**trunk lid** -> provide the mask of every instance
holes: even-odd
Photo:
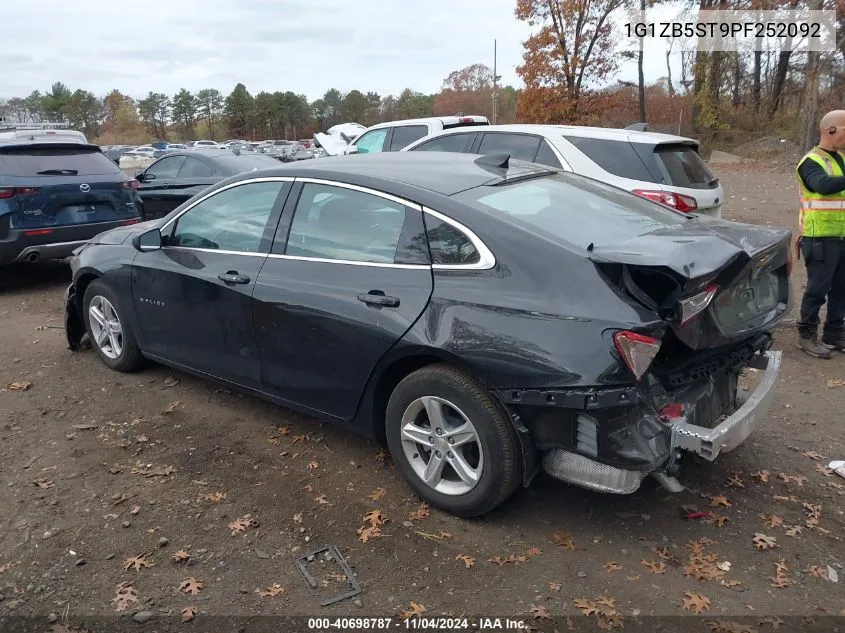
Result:
[[[590,258],[617,280],[617,285],[630,298],[658,314],[669,325],[676,338],[694,350],[725,346],[769,330],[783,317],[789,306],[790,231],[756,227],[735,223],[699,218],[693,226],[662,229],[631,238],[623,244],[598,246],[591,249]],[[698,309],[691,318],[684,318],[683,305]]]
[[[31,229],[117,221],[139,217],[134,192],[127,185],[128,179],[112,161],[94,145],[51,143],[0,147],[0,184],[7,188],[14,188],[14,203],[11,207],[11,228]]]

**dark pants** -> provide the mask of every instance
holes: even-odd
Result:
[[[820,309],[827,302],[826,320],[824,326],[824,333],[830,335],[840,332],[845,328],[845,238],[832,237],[802,238],[800,247],[807,271],[807,284],[801,305],[798,329],[801,335],[814,336],[818,330]]]

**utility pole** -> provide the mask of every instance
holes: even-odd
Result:
[[[493,80],[493,92],[492,97],[493,101],[492,108],[492,122],[495,126],[497,119],[497,82],[498,78],[497,73],[497,40],[494,38],[494,57]]]

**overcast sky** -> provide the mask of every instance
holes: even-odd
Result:
[[[250,92],[289,90],[317,99],[328,89],[374,91],[382,95],[397,94],[407,87],[426,93],[438,92],[443,79],[453,70],[478,62],[493,66],[493,40],[498,39],[498,65],[503,84],[521,85],[514,68],[521,62],[522,43],[530,33],[529,26],[514,19],[515,0],[355,0],[135,0],[128,2],[85,0],[77,3],[58,0],[1,1],[9,6],[2,13],[0,97],[25,96],[36,89],[46,92],[54,81],[62,81],[72,90],[80,88],[102,95],[115,88],[138,98],[151,90],[173,94],[183,87],[192,91],[213,87],[227,95],[238,81],[244,83]],[[646,78],[651,81],[666,73],[661,43],[650,43],[655,54],[647,55]],[[628,61],[618,77],[631,80],[636,78],[636,67]]]

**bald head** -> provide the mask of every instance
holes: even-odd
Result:
[[[832,151],[845,150],[845,110],[833,110],[824,115],[820,122],[820,147]]]

